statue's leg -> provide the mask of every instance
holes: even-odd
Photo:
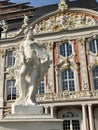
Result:
[[[31,81],[29,87],[28,95],[27,102],[28,104],[35,105],[35,100],[36,96],[35,98],[37,92],[38,92],[37,84],[38,74],[39,73],[38,68],[34,68],[34,69],[31,75]]]
[[[27,73],[27,66],[25,65],[24,64],[21,68],[19,76],[19,82],[20,94],[19,98],[16,100],[19,101],[23,100],[26,96],[27,89],[26,86],[27,83],[25,78]]]

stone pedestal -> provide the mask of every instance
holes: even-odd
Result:
[[[29,114],[38,115],[42,115],[43,113],[43,107],[40,105],[27,105],[19,104],[21,105],[12,104],[12,114]]]
[[[12,106],[12,114],[8,115],[4,118],[1,120],[0,121],[0,130],[62,130],[63,128],[63,121],[62,119],[58,119],[54,118],[50,115],[47,115],[43,113],[43,107],[40,105],[29,105],[27,106],[22,104],[18,105],[14,104]]]
[[[23,114],[25,115],[21,114],[12,114],[7,116],[2,120],[0,122],[0,130],[62,130],[63,125],[62,121],[63,123],[63,120],[54,118],[50,117],[52,116],[46,115],[35,115]]]

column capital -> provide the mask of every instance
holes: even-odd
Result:
[[[83,103],[85,104],[81,104],[81,106],[85,106],[86,108],[87,104]]]
[[[86,105],[91,106],[93,105],[90,103]]]

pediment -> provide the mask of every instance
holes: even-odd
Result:
[[[70,9],[64,12],[57,11],[50,14],[48,14],[35,21],[32,25],[33,29],[33,33],[36,34],[48,33],[61,31],[64,30],[66,31],[67,30],[79,29],[89,27],[96,26],[98,22],[98,12],[86,9],[76,8],[77,9],[73,8],[75,9]]]

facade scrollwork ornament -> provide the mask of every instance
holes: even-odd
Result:
[[[4,50],[0,50],[0,54],[3,58],[5,56],[5,52],[7,51]]]
[[[95,33],[92,37],[92,39],[97,39],[98,37]]]
[[[57,65],[57,68],[62,71],[63,69],[72,68],[70,69],[74,70],[78,71],[79,66],[71,59],[67,58],[63,58],[65,59]]]
[[[50,84],[48,84],[46,88],[46,93],[53,93],[52,88]]]
[[[58,6],[59,11],[64,12],[66,9],[67,11],[68,6],[65,1],[66,0],[60,0],[60,2]]]
[[[53,49],[53,42],[47,42],[48,43],[45,43],[46,48],[49,52],[50,51]]]
[[[87,15],[87,14],[78,13],[74,12],[66,12],[68,11],[59,13],[56,14],[51,16],[46,18],[47,19],[43,19],[36,23],[33,28],[33,32],[36,34],[48,32],[53,32],[65,30],[70,30],[78,28],[81,28],[88,27],[96,25],[96,21],[94,17],[90,16]],[[66,6],[64,7],[60,5],[64,5],[65,1],[63,0],[62,0],[59,7],[59,10],[63,10],[62,11],[66,9],[68,8]],[[88,18],[89,17],[89,20],[87,20]]]
[[[77,42],[83,46],[84,44],[85,46],[85,40],[87,40],[83,37],[84,38],[79,38],[78,37]]]
[[[87,81],[86,83],[83,79],[82,84],[83,91],[84,90],[88,89],[87,88]]]
[[[75,63],[72,63],[71,66],[72,70],[76,70],[78,73],[79,68],[79,64]]]

